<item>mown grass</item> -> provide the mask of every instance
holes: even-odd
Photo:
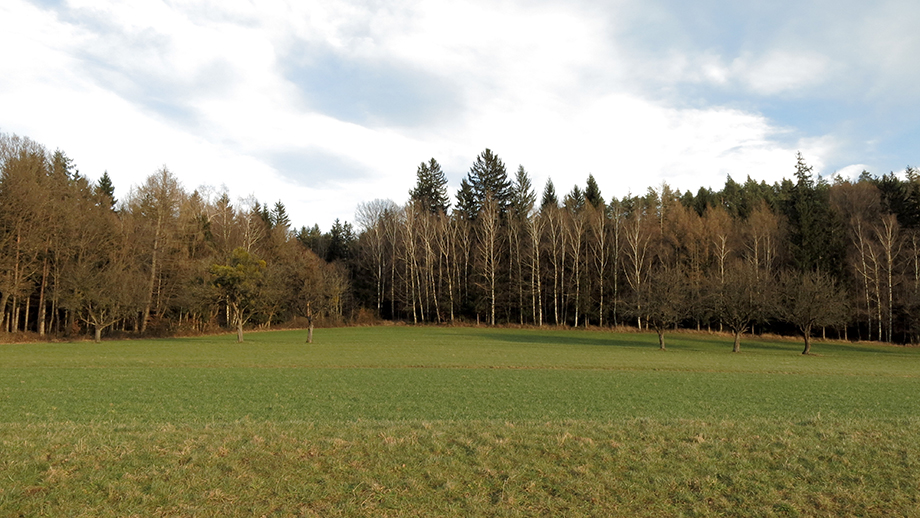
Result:
[[[920,350],[871,345],[820,343],[815,356],[801,357],[797,342],[748,340],[741,354],[732,354],[728,338],[689,334],[669,336],[669,351],[658,352],[654,335],[576,331],[379,327],[320,330],[313,345],[304,344],[304,332],[253,333],[240,345],[231,336],[170,340],[0,346],[0,516],[253,515],[381,516],[465,515],[824,516],[920,515]]]

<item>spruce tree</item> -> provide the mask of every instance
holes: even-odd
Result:
[[[521,164],[517,170],[512,188],[511,208],[515,217],[522,220],[527,218],[535,205],[536,199],[536,195],[532,187],[532,183],[527,172]]]
[[[271,214],[272,227],[281,227],[286,228],[290,227],[291,222],[284,205],[279,199],[275,204]]]
[[[584,192],[584,197],[587,202],[591,204],[594,208],[598,208],[604,205],[604,201],[599,188],[593,174],[589,174],[585,191]]]
[[[570,193],[565,196],[563,204],[571,213],[576,213],[585,207],[586,197],[579,187],[575,185]]]
[[[511,184],[507,176],[505,165],[497,155],[493,154],[487,147],[476,159],[468,174],[467,179],[472,189],[475,213],[478,214],[487,199],[493,200],[497,205],[500,216],[504,216],[508,211],[512,195]]]
[[[799,271],[805,272],[819,270],[840,278],[845,255],[842,226],[837,215],[830,205],[829,188],[826,182],[820,180],[816,183],[812,177],[812,167],[806,164],[802,155],[797,153],[796,175],[796,184],[784,181],[785,195],[784,210],[789,222],[789,243],[795,265]]]
[[[466,178],[461,180],[461,185],[456,195],[457,201],[455,212],[463,219],[469,221],[474,220],[477,213],[478,212],[472,187]]]
[[[105,200],[108,205],[108,209],[114,207],[117,201],[114,197],[114,186],[108,173],[105,171],[94,187],[94,193],[99,197]]]
[[[548,179],[542,194],[541,203],[541,208],[545,208],[550,205],[554,206],[558,206],[558,199],[552,180]]]
[[[432,214],[444,213],[448,210],[450,203],[447,191],[447,179],[441,168],[440,164],[432,157],[428,163],[422,162],[417,169],[417,178],[416,187],[409,192],[411,201],[419,205]]]

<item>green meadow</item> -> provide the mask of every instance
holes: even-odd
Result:
[[[241,345],[231,336],[88,343],[0,344],[0,516],[619,516],[860,516],[920,514],[920,348],[817,342],[808,357],[796,341],[749,339],[733,355],[730,338],[704,334],[669,334],[667,351],[658,351],[656,335],[599,331],[385,326],[317,330],[313,344],[305,344],[305,331],[249,333]]]

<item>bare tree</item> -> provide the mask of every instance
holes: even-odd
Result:
[[[602,204],[596,208],[591,204],[587,204],[585,209],[589,240],[590,253],[594,270],[597,287],[599,326],[604,327],[606,309],[605,302],[607,273],[609,269],[610,252],[609,223],[606,207]]]
[[[368,202],[359,204],[356,210],[356,221],[361,231],[361,239],[359,247],[364,259],[368,264],[368,268],[372,273],[376,291],[376,302],[377,316],[382,317],[386,275],[385,268],[386,263],[385,220],[386,214],[396,211],[396,204],[389,200],[378,199]]]
[[[720,319],[729,329],[734,336],[733,352],[740,352],[741,335],[749,330],[752,323],[764,317],[772,291],[770,284],[771,279],[764,276],[759,276],[756,268],[752,263],[739,260],[729,262],[725,272],[724,285],[720,285],[721,295],[716,301],[716,312]]]
[[[650,272],[647,289],[640,292],[644,303],[637,306],[637,315],[644,314],[649,324],[658,334],[660,350],[666,350],[664,335],[666,330],[675,326],[687,315],[688,307],[686,276],[680,266],[671,266],[659,264]]]
[[[565,249],[565,242],[564,220],[561,208],[554,204],[542,206],[541,217],[544,223],[545,238],[544,240],[549,266],[552,272],[553,284],[552,298],[553,316],[553,325],[559,325],[561,314],[561,302],[564,279]]]
[[[35,286],[33,277],[41,267],[40,256],[44,245],[42,224],[47,218],[43,215],[47,210],[44,182],[47,176],[47,162],[42,148],[25,139],[6,143],[13,148],[5,151],[13,156],[6,157],[0,170],[0,330],[18,331],[20,319],[19,302],[22,298],[27,301]],[[7,315],[7,306],[11,306]]]
[[[887,325],[886,336],[880,338],[889,342],[893,341],[894,289],[898,278],[895,273],[898,258],[901,252],[902,244],[900,233],[900,226],[895,215],[890,214],[883,217],[874,230],[880,247],[880,253],[882,266],[881,270],[885,280],[884,287],[885,299],[884,313],[887,318]]]
[[[643,328],[644,304],[646,298],[647,280],[652,259],[651,247],[652,241],[652,233],[646,218],[641,211],[634,211],[627,219],[624,225],[625,249],[625,276],[628,283],[633,290],[635,305],[633,313],[637,321],[637,326],[640,330]]]
[[[805,343],[803,354],[810,354],[812,332],[815,327],[834,326],[846,321],[847,311],[846,298],[831,276],[821,271],[809,271],[807,272],[786,272],[782,274],[778,283],[778,295],[772,300],[773,312],[779,318],[796,326],[803,335]]]
[[[491,326],[496,324],[496,306],[499,272],[501,265],[502,244],[501,235],[501,228],[499,216],[499,208],[496,202],[489,197],[486,197],[476,221],[478,230],[477,248],[479,263],[481,267],[482,286],[487,295],[489,302],[489,320]]]
[[[585,231],[586,225],[584,208],[577,206],[575,207],[568,207],[565,213],[564,227],[567,247],[566,252],[570,258],[569,262],[572,266],[572,282],[574,286],[574,319],[573,326],[578,327],[582,303],[581,297],[584,265],[586,259],[585,250]]]
[[[145,332],[154,303],[158,304],[162,301],[154,296],[161,271],[164,252],[167,252],[177,224],[180,204],[184,194],[177,178],[164,166],[148,178],[144,184],[129,195],[129,205],[131,212],[145,222],[146,228],[141,235],[149,236],[149,257],[147,268],[146,298],[140,322],[140,332]]]

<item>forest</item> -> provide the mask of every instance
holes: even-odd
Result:
[[[539,192],[522,165],[510,174],[499,156],[487,148],[476,157],[452,199],[444,171],[434,158],[418,165],[415,185],[403,203],[372,199],[357,206],[354,223],[336,221],[327,233],[317,226],[294,228],[281,200],[270,206],[251,197],[233,200],[229,193],[205,186],[191,192],[164,166],[117,201],[107,172],[92,183],[60,149],[53,152],[25,137],[0,133],[0,334],[32,334],[41,337],[165,336],[235,330],[242,342],[244,328],[365,323],[387,320],[414,323],[616,328],[623,326],[657,331],[663,349],[666,331],[683,328],[733,333],[736,352],[745,333],[800,334],[809,353],[811,337],[917,344],[920,335],[920,171],[907,166],[906,174],[825,179],[815,175],[801,154],[790,158],[790,178],[771,185],[748,178],[741,184],[728,177],[721,190],[678,191],[663,183],[640,195],[605,199],[592,175],[568,192],[557,192],[551,179]]]

